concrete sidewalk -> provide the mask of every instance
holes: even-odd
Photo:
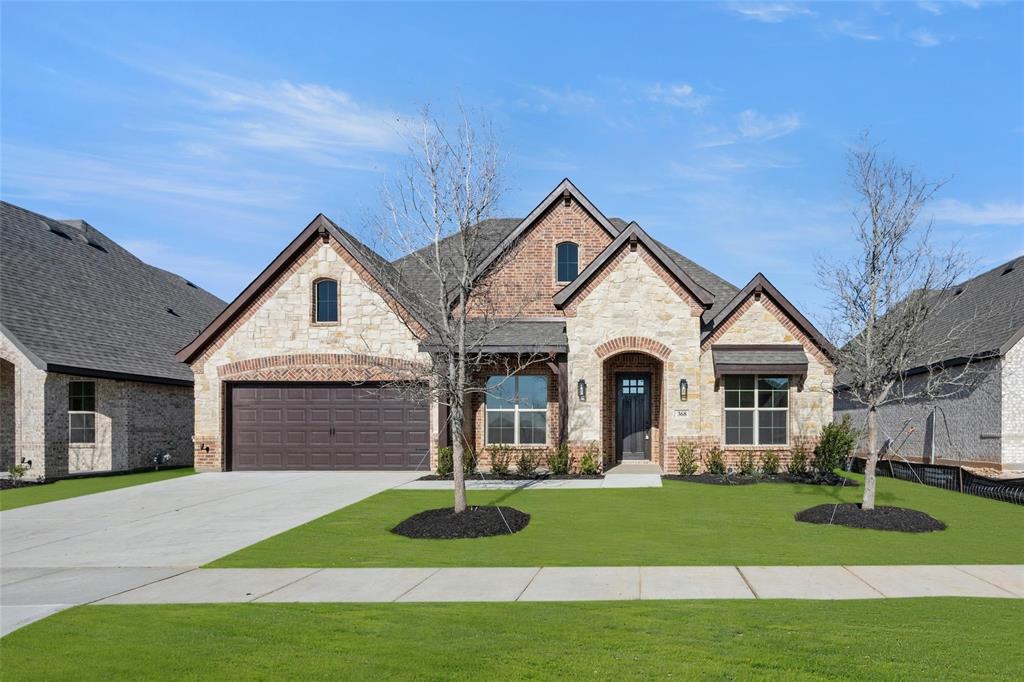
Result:
[[[125,604],[266,602],[414,602],[655,600],[678,599],[875,599],[926,596],[1024,598],[1024,566],[1016,565],[933,566],[627,567],[426,568],[256,569],[199,569],[179,574],[100,600],[97,604]]]

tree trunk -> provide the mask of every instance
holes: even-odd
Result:
[[[876,478],[876,470],[878,458],[877,439],[876,409],[872,406],[868,409],[867,422],[867,438],[868,454],[865,466],[864,493],[862,503],[862,510],[872,510],[875,506]]]
[[[465,511],[467,506],[464,476],[464,451],[465,447],[464,428],[465,417],[461,400],[453,400],[451,407],[451,428],[453,464],[454,502],[454,512],[459,513]]]

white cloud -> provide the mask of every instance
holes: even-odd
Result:
[[[934,47],[941,44],[941,40],[932,33],[925,29],[916,29],[910,33],[911,42],[916,46],[921,47]]]
[[[943,199],[935,202],[932,207],[936,222],[973,226],[996,225],[1024,225],[1024,203],[1006,202],[987,202],[977,205],[954,199]]]
[[[865,41],[878,41],[882,39],[882,36],[867,29],[854,22],[846,20],[835,20],[832,25],[835,32],[839,34],[853,39]]]
[[[590,109],[598,103],[597,99],[585,91],[568,88],[556,89],[540,86],[531,86],[532,97],[526,98],[521,98],[515,103],[522,108],[542,113],[554,110],[564,113],[577,113],[582,109]]]
[[[766,3],[756,2],[732,2],[727,5],[728,9],[744,18],[764,23],[780,23],[786,20],[802,16],[810,16],[815,14],[812,10],[801,4],[785,2]]]
[[[917,3],[918,8],[922,10],[937,16],[943,14],[943,9],[939,3],[928,0],[922,0]]]
[[[655,83],[647,88],[647,96],[650,101],[678,108],[700,111],[710,102],[711,97],[696,93],[694,87],[686,83],[668,84]]]
[[[785,136],[795,131],[801,127],[802,123],[800,115],[795,113],[785,113],[774,116],[765,116],[751,109],[747,109],[739,114],[738,128],[742,137],[755,140],[770,140]]]

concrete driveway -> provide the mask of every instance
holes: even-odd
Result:
[[[422,474],[415,472],[235,472],[207,473],[0,512],[0,635],[70,605],[92,602],[181,573],[387,489],[407,483]]]

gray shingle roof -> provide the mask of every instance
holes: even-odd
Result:
[[[468,329],[470,340],[486,332],[484,341],[479,344],[473,343],[474,347],[482,347],[486,349],[499,349],[503,348],[532,349],[538,352],[563,352],[568,350],[568,342],[565,322],[556,320],[535,320],[489,321],[485,323],[471,320]],[[421,345],[421,349],[428,350],[437,344],[437,336],[430,336]],[[488,333],[488,327],[493,327]]]
[[[691,277],[695,282],[715,295],[714,305],[704,315],[704,320],[711,320],[735,295],[740,289],[672,249],[661,242],[657,242],[678,267]],[[415,255],[411,254],[393,261],[393,264],[403,283],[412,288],[422,291],[429,291],[434,280],[429,270],[422,267]],[[522,218],[499,218],[486,221],[481,226],[482,245],[492,250],[520,224]],[[610,222],[620,230],[625,229],[629,223],[621,218],[608,218]],[[451,251],[456,236],[452,235],[441,242],[442,248]]]
[[[185,382],[193,381],[191,369],[174,358],[176,352],[195,337],[225,305],[223,301],[173,273],[148,265],[91,226],[81,221],[59,221],[0,201],[0,324],[23,346],[46,365]],[[66,238],[52,231],[64,232]]]
[[[952,330],[956,339],[945,351],[943,360],[965,357],[988,352],[1001,352],[1001,347],[1024,327],[1024,257],[1019,257],[937,294],[943,298],[939,305],[937,314],[922,328],[922,333],[932,338],[946,338]]]

